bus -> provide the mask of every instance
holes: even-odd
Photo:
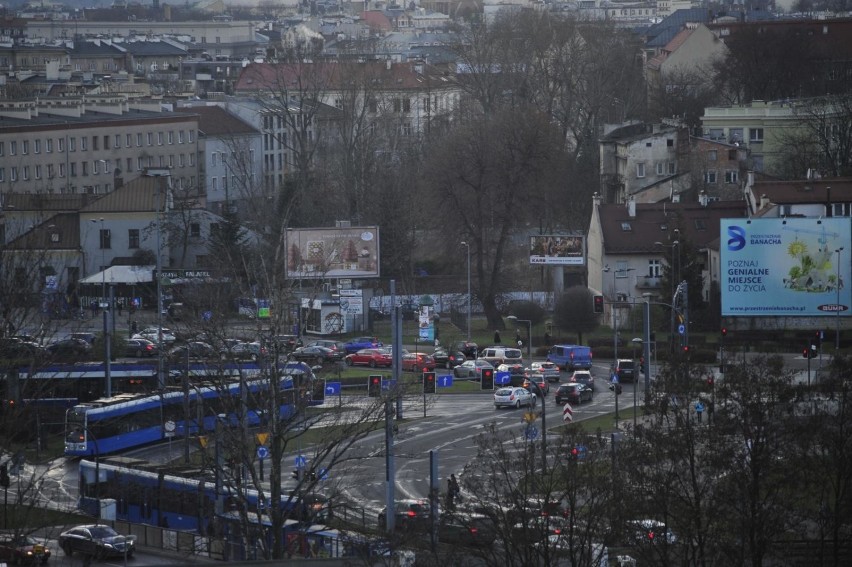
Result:
[[[67,411],[65,421],[65,456],[100,456],[157,442],[167,438],[165,426],[168,422],[174,423],[174,430],[167,433],[177,436],[192,435],[214,430],[217,422],[235,426],[242,416],[235,415],[236,400],[243,396],[255,403],[269,390],[270,379],[261,377],[258,365],[229,365],[232,375],[221,375],[218,383],[185,384],[185,388],[170,388],[158,393],[144,395],[132,394],[121,394],[76,405]],[[283,395],[277,404],[280,417],[285,419],[293,415],[297,400],[308,405],[321,405],[324,400],[324,382],[317,379],[308,365],[301,362],[287,362],[278,365],[280,391]],[[247,426],[258,426],[263,420],[266,407],[245,408],[245,418]]]

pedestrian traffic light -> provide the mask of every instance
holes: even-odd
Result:
[[[726,327],[722,327],[721,330],[721,334],[722,338],[725,338],[727,335],[727,331]]]
[[[580,452],[579,448],[577,446],[573,446],[571,450],[569,455],[571,461],[575,462],[579,460],[579,456]]]
[[[806,346],[808,347],[803,348],[802,353],[803,358],[808,359],[810,358],[810,346]]]
[[[494,390],[494,370],[490,368],[484,368],[481,372],[481,390]]]
[[[436,376],[435,372],[423,372],[423,390],[424,394],[429,393],[435,394],[436,390]]]
[[[604,312],[604,297],[601,295],[594,295],[593,302],[594,312],[599,314]]]
[[[371,375],[368,379],[368,397],[380,397],[381,393],[382,375]]]
[[[714,378],[711,374],[711,376],[708,376],[707,381],[708,386],[709,386],[712,388],[714,385]]]
[[[0,487],[3,487],[5,489],[9,488],[10,484],[11,484],[10,479],[8,472],[8,467],[5,463],[0,466]]]

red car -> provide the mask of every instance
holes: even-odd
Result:
[[[431,371],[435,370],[436,364],[433,357],[424,353],[407,353],[402,356],[402,371],[420,372]]]
[[[392,367],[392,358],[389,353],[378,349],[363,349],[349,355],[344,358],[345,362],[348,366],[353,366],[357,365],[368,366],[372,368],[379,366]]]

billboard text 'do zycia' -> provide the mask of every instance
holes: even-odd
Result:
[[[287,277],[295,279],[304,278],[370,278],[379,277],[380,254],[378,226],[363,227],[292,229],[287,229]]]
[[[530,240],[530,264],[558,265],[581,266],[585,265],[585,242],[583,236],[559,235],[531,235]]]
[[[773,218],[769,219],[722,219],[720,241],[722,309],[722,316],[848,316],[852,295],[849,286],[852,218]]]

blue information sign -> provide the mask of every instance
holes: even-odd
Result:
[[[263,459],[267,458],[269,453],[268,448],[264,446],[259,446],[257,449],[257,457],[262,460]]]
[[[303,455],[299,455],[295,457],[295,466],[298,468],[303,468],[306,466],[307,460],[305,456]]]
[[[495,373],[494,382],[497,385],[505,385],[509,384],[511,380],[511,376],[509,372],[504,371]]]
[[[450,375],[446,375],[442,376],[437,376],[437,383],[438,387],[446,388],[447,387],[451,387],[453,384],[453,377]]]
[[[341,391],[341,382],[327,382],[325,388],[325,395],[340,395]]]

